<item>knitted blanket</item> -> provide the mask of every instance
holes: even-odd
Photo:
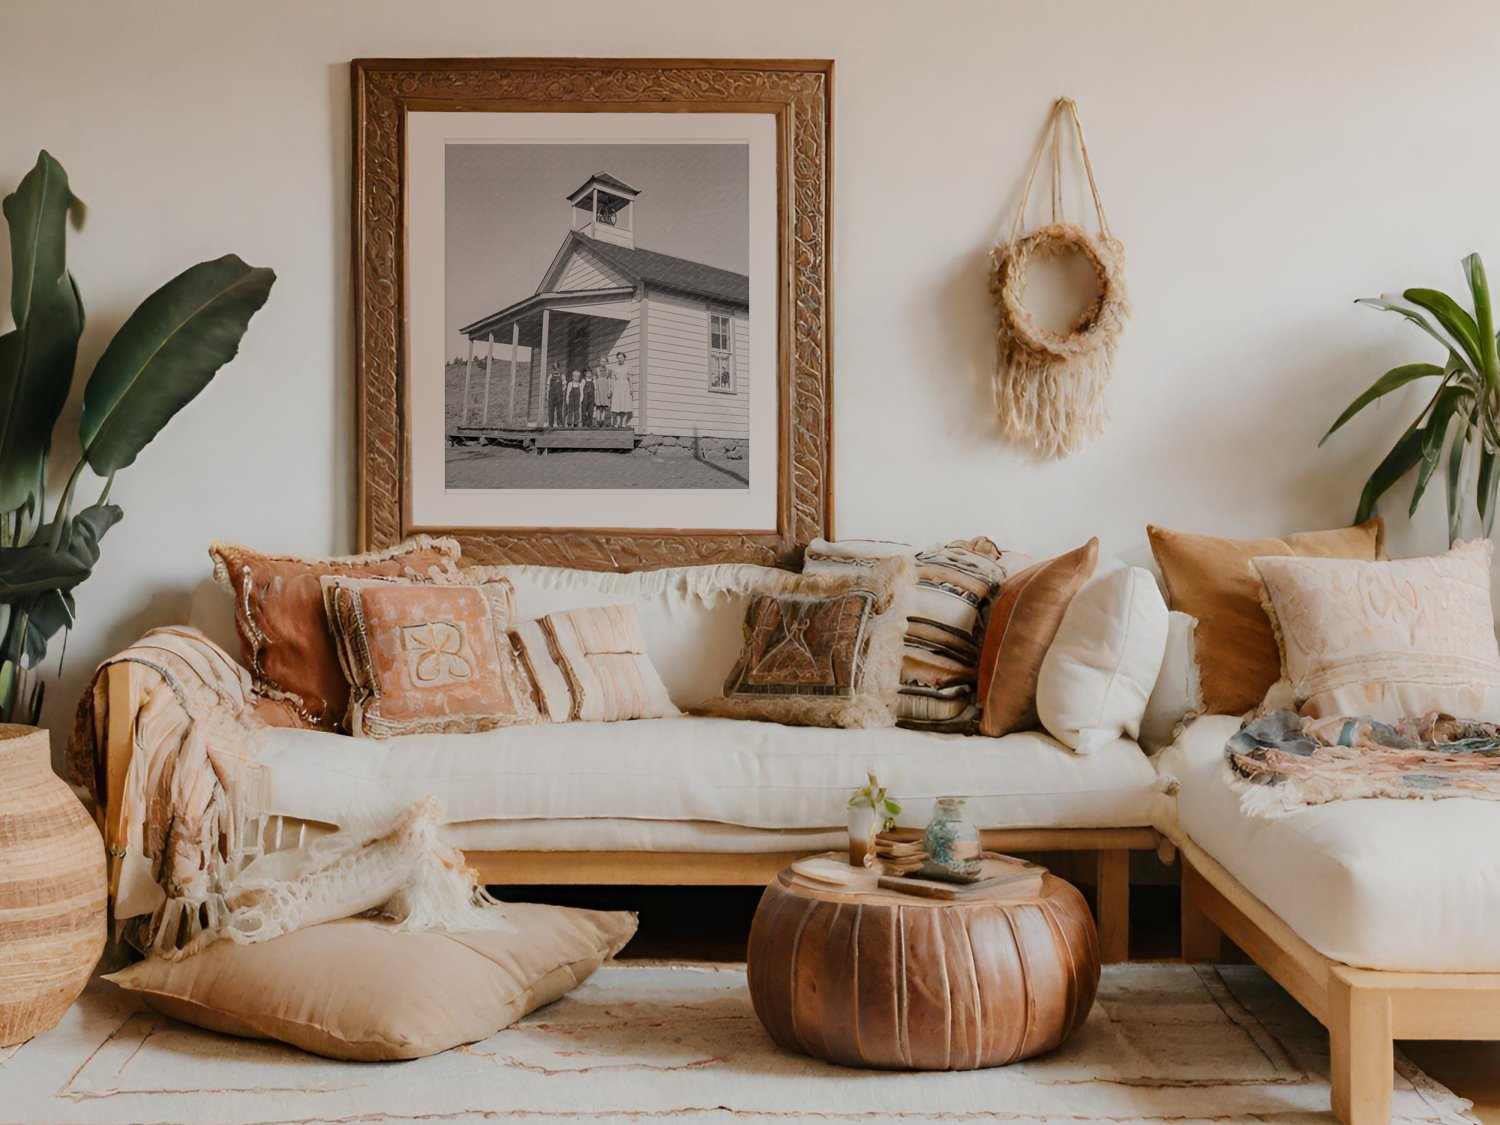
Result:
[[[1285,709],[1251,718],[1228,742],[1225,753],[1234,785],[1240,790],[1243,809],[1255,815],[1275,816],[1297,808],[1337,801],[1368,798],[1439,799],[1457,796],[1500,801],[1500,725],[1459,719],[1438,712],[1388,725],[1368,718],[1307,719]]]
[[[112,907],[118,935],[140,950],[173,959],[189,955],[223,936],[242,943],[258,942],[310,925],[372,911],[394,918],[406,929],[472,930],[507,927],[498,904],[484,892],[458,852],[438,839],[441,811],[435,798],[418,802],[387,824],[338,825],[333,833],[282,848],[280,819],[263,815],[265,774],[255,758],[256,734],[263,729],[248,673],[199,631],[189,628],[158,628],[99,667],[78,708],[67,754],[70,779],[90,792],[102,808],[109,794],[106,742],[110,704],[104,672],[113,665],[130,662],[147,669],[131,718],[131,744],[128,751],[116,825],[106,838],[112,873]]]

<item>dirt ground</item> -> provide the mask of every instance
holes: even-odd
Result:
[[[446,449],[446,487],[456,489],[550,488],[563,489],[629,488],[634,489],[743,489],[748,487],[747,461],[697,459],[689,455],[657,455],[639,449],[629,453],[601,451],[555,451],[543,455],[500,446],[460,446]]]

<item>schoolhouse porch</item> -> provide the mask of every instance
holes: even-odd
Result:
[[[492,430],[547,429],[546,375],[556,366],[565,374],[593,365],[620,350],[636,319],[636,290],[628,286],[579,291],[536,294],[461,329],[468,340],[458,435],[480,438]],[[632,428],[615,432],[634,435]]]

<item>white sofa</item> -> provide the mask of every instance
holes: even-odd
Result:
[[[765,882],[794,857],[847,846],[845,798],[873,770],[903,803],[902,826],[921,829],[937,796],[964,794],[989,847],[1018,851],[1087,851],[1095,854],[1103,956],[1112,961],[1126,958],[1129,850],[1155,847],[1156,769],[1137,744],[1123,739],[1081,756],[1039,731],[993,739],[898,729],[840,730],[689,716],[618,723],[542,725],[467,735],[414,735],[383,741],[271,727],[254,734],[253,754],[264,769],[264,798],[279,840],[290,841],[366,813],[393,813],[430,794],[442,800],[449,838],[490,883],[756,884]],[[558,610],[627,601],[636,603],[647,650],[674,702],[684,709],[718,693],[740,649],[746,594],[694,595],[667,573],[630,575],[520,566],[503,568],[515,586],[518,621]],[[227,594],[209,585],[196,596],[191,621],[229,652],[237,651]],[[142,674],[139,664],[111,667],[122,678]],[[128,699],[112,720],[128,714]]]
[[[1333,1112],[1347,1125],[1383,1125],[1390,1120],[1394,1039],[1500,1039],[1500,843],[1500,805],[1480,799],[1359,799],[1301,808],[1270,817],[1245,813],[1225,761],[1225,745],[1242,723],[1238,717],[1208,715],[1192,720],[1157,760],[1163,786],[1156,818],[1159,829],[1180,851],[1183,863],[1183,959],[1218,962],[1226,935],[1282,984],[1331,1034]]]

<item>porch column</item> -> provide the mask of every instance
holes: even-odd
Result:
[[[492,367],[494,351],[494,335],[492,332],[488,337],[488,350],[485,363],[485,384],[483,406],[483,425],[488,425],[488,416],[492,375]]]
[[[463,407],[460,425],[467,425],[470,410],[470,399],[471,381],[473,369],[474,349],[474,341],[472,335],[468,340],[468,356],[465,367]]]
[[[513,323],[511,344],[509,400],[507,416],[508,425],[514,425],[515,417],[515,397],[518,359],[519,327],[519,320]]]
[[[545,410],[545,389],[549,371],[548,361],[550,322],[550,308],[544,308],[542,312],[541,327],[541,359],[538,383],[539,392],[532,406],[534,418],[538,425],[546,425]]]

